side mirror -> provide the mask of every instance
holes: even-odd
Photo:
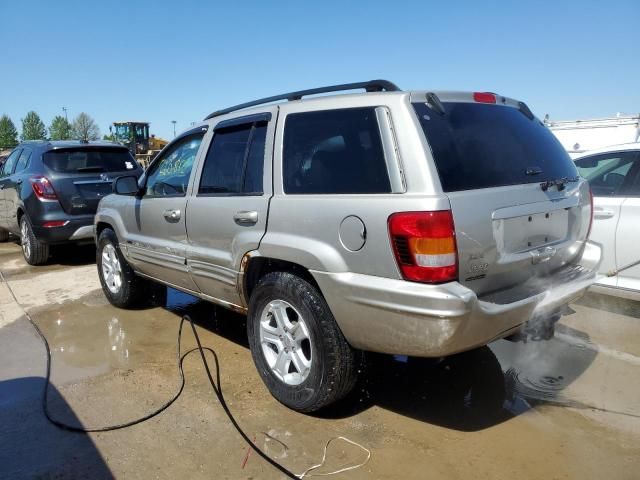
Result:
[[[140,189],[138,185],[138,180],[136,176],[121,176],[116,179],[113,184],[113,193],[120,195],[126,195],[131,196],[139,194]]]

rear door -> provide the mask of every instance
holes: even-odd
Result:
[[[6,191],[9,187],[11,183],[10,176],[22,152],[22,148],[18,148],[13,151],[4,163],[0,172],[0,226],[4,228],[8,228],[8,209],[6,203]]]
[[[628,174],[636,172],[632,167],[637,156],[636,152],[626,151],[601,154],[579,158],[575,163],[581,175],[589,181],[594,199],[594,212],[591,238],[603,246],[603,258],[600,271],[606,273],[620,266],[617,258],[620,254],[617,249],[620,222],[623,203],[625,203],[627,186],[632,179]],[[610,286],[617,286],[619,282],[619,276],[600,278],[598,283]]]
[[[113,180],[121,175],[142,175],[142,170],[125,147],[109,147],[88,145],[85,147],[61,148],[48,151],[43,154],[43,162],[47,171],[47,175],[65,212],[72,215],[95,214],[99,201],[105,196],[111,193]]]
[[[17,213],[21,200],[21,193],[24,182],[29,182],[25,171],[29,165],[32,153],[31,147],[24,147],[6,184],[4,190],[4,200],[6,211],[6,223],[7,227],[10,231],[17,232],[19,229]]]
[[[198,129],[182,135],[169,145],[152,164],[147,171],[144,178],[144,192],[142,197],[130,197],[130,202],[124,210],[123,215],[126,232],[126,242],[130,260],[138,271],[178,287],[194,291],[198,291],[188,272],[186,261],[187,235],[185,226],[187,201],[186,195],[194,163],[197,158],[205,131]]]
[[[459,281],[481,295],[534,282],[529,279],[545,276],[569,262],[579,253],[587,234],[590,218],[590,202],[588,184],[580,179],[574,165],[558,141],[524,104],[491,94],[454,94],[437,99],[424,97],[426,101],[413,104],[427,139],[443,189],[450,201],[455,226],[459,268]],[[542,280],[534,289],[543,290],[545,286]]]
[[[187,213],[187,229],[189,240],[187,260],[194,281],[202,292],[217,299],[236,304],[240,302],[237,280],[241,260],[246,252],[256,249],[266,229],[269,200],[272,192],[271,171],[271,155],[273,142],[276,107],[262,113],[220,122],[216,125],[204,162],[193,189],[194,193],[189,203]]]
[[[638,243],[640,236],[640,153],[636,152],[634,161],[620,190],[620,194],[625,197],[620,210],[620,217],[616,234],[616,268],[622,268],[640,259],[640,250]],[[640,291],[640,265],[622,271],[618,276],[618,287]]]

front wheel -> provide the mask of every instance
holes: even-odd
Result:
[[[112,305],[122,308],[137,306],[142,298],[145,280],[137,276],[120,251],[118,240],[114,231],[107,228],[100,233],[97,244],[96,260],[100,282],[105,295]]]
[[[325,300],[317,289],[304,279],[287,272],[273,272],[262,278],[251,295],[247,325],[249,341],[253,359],[262,379],[273,396],[284,405],[301,412],[314,412],[344,398],[356,384],[359,354],[350,347],[339,328]]]

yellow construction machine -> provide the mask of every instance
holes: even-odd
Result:
[[[127,146],[138,162],[145,170],[155,157],[168,143],[166,140],[149,134],[149,122],[123,121],[125,122],[113,122],[113,130],[110,126],[112,137],[115,141]]]

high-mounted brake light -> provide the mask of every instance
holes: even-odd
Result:
[[[443,211],[419,212],[409,212],[397,213],[390,216],[388,222],[390,236],[396,260],[403,276],[406,280],[429,283],[441,283],[456,280],[458,275],[457,262],[457,251],[454,226],[451,211]]]
[[[473,94],[473,98],[475,102],[484,103],[488,103],[495,104],[496,102],[496,95],[492,93],[486,92],[474,92]]]
[[[48,178],[44,176],[34,176],[29,179],[32,186],[34,192],[39,199],[48,200],[57,200],[57,196],[55,191],[52,186]]]

